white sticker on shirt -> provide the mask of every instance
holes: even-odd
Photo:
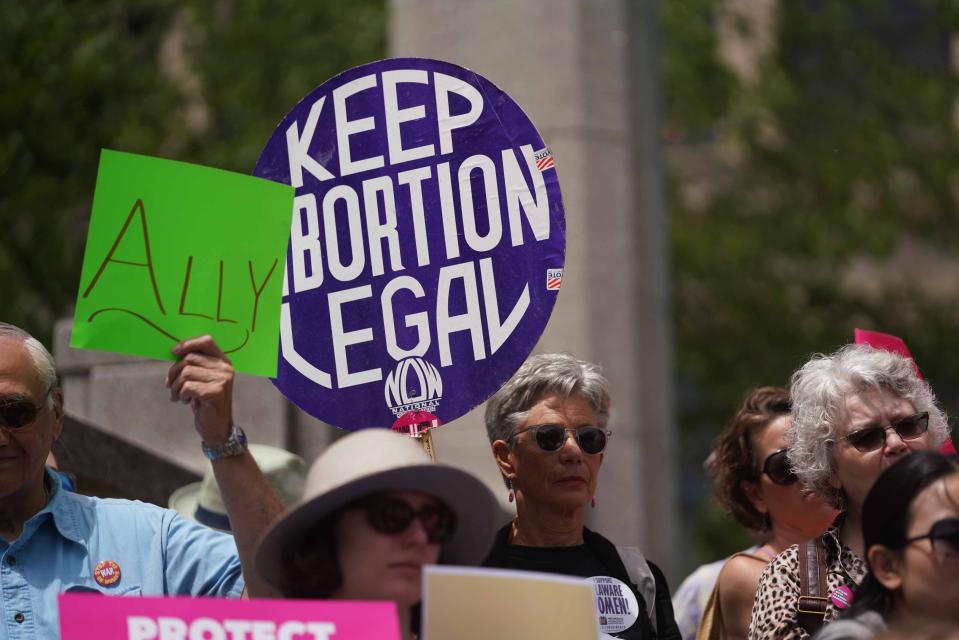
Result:
[[[625,583],[615,578],[607,576],[595,576],[586,579],[593,587],[598,622],[600,631],[605,634],[618,633],[631,627],[638,620],[639,610],[638,603],[635,595]]]

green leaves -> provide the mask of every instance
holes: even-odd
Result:
[[[755,77],[719,71],[730,83],[694,82],[701,70],[723,68],[719,58],[726,32],[713,27],[730,18],[738,33],[757,38],[757,3],[664,2],[662,19],[667,141],[675,130],[708,127],[699,144],[669,148],[669,211],[671,215],[677,362],[685,402],[680,405],[684,466],[697,469],[708,452],[705,443],[717,433],[748,389],[765,384],[788,385],[788,376],[814,352],[829,351],[851,340],[855,326],[897,334],[906,341],[949,410],[955,410],[959,369],[946,355],[959,347],[956,329],[959,279],[950,279],[950,265],[959,265],[959,138],[954,115],[959,95],[957,77],[950,64],[950,39],[957,27],[956,3],[823,0],[815,2],[779,2],[766,34],[773,42],[755,61]],[[710,108],[676,105],[692,96]],[[743,16],[721,14],[745,9]]]
[[[277,123],[299,99],[336,72],[382,56],[385,48],[385,10],[382,0],[336,1],[309,4],[258,0],[190,1],[51,0],[40,3],[2,3],[0,12],[0,162],[0,293],[4,320],[18,324],[44,338],[56,318],[72,315],[100,148],[106,147],[248,172]]]

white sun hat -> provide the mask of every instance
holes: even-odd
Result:
[[[209,527],[224,531],[231,531],[228,515],[211,466],[210,465],[201,482],[194,482],[179,488],[171,494],[168,503],[169,507],[185,516]],[[298,501],[302,496],[306,473],[306,464],[303,458],[289,451],[268,445],[250,444],[249,451],[266,478],[286,505],[290,505]]]
[[[482,481],[467,471],[449,465],[433,463],[420,444],[410,437],[374,428],[353,433],[335,442],[316,460],[309,470],[302,500],[271,526],[259,543],[255,557],[255,567],[261,577],[275,587],[283,583],[283,549],[299,541],[306,532],[324,518],[361,497],[390,491],[418,491],[439,499],[456,514],[456,527],[452,539],[443,545],[439,560],[443,564],[476,565],[486,556],[492,542],[498,512],[495,497]]]

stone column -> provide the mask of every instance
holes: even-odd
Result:
[[[677,529],[672,396],[665,259],[658,162],[654,80],[653,4],[617,0],[391,0],[389,30],[391,56],[436,58],[471,68],[505,90],[526,111],[554,153],[566,214],[568,240],[563,288],[538,351],[564,351],[603,364],[611,381],[614,398],[612,445],[604,461],[595,510],[589,513],[590,524],[617,543],[638,545],[669,573],[673,567],[672,545]],[[505,495],[486,442],[479,409],[436,433],[438,457],[469,467],[487,478]]]

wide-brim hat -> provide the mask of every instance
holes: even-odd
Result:
[[[213,472],[212,466],[209,465],[201,482],[194,482],[180,487],[171,494],[168,501],[168,506],[182,515],[210,527],[225,531],[231,531],[226,508]],[[289,451],[268,445],[250,444],[249,451],[263,474],[276,491],[285,505],[295,504],[302,496],[306,475],[306,464],[303,458]]]
[[[412,438],[382,429],[365,429],[342,438],[327,448],[311,467],[308,473],[302,501],[274,523],[262,537],[255,554],[255,567],[261,577],[275,587],[283,584],[284,565],[283,549],[299,543],[306,532],[324,518],[361,497],[390,491],[418,491],[435,497],[452,509],[456,516],[456,528],[452,539],[443,545],[439,560],[443,564],[476,565],[485,557],[491,545],[498,513],[495,498],[485,484],[469,472],[449,465],[433,463],[420,444]]]

